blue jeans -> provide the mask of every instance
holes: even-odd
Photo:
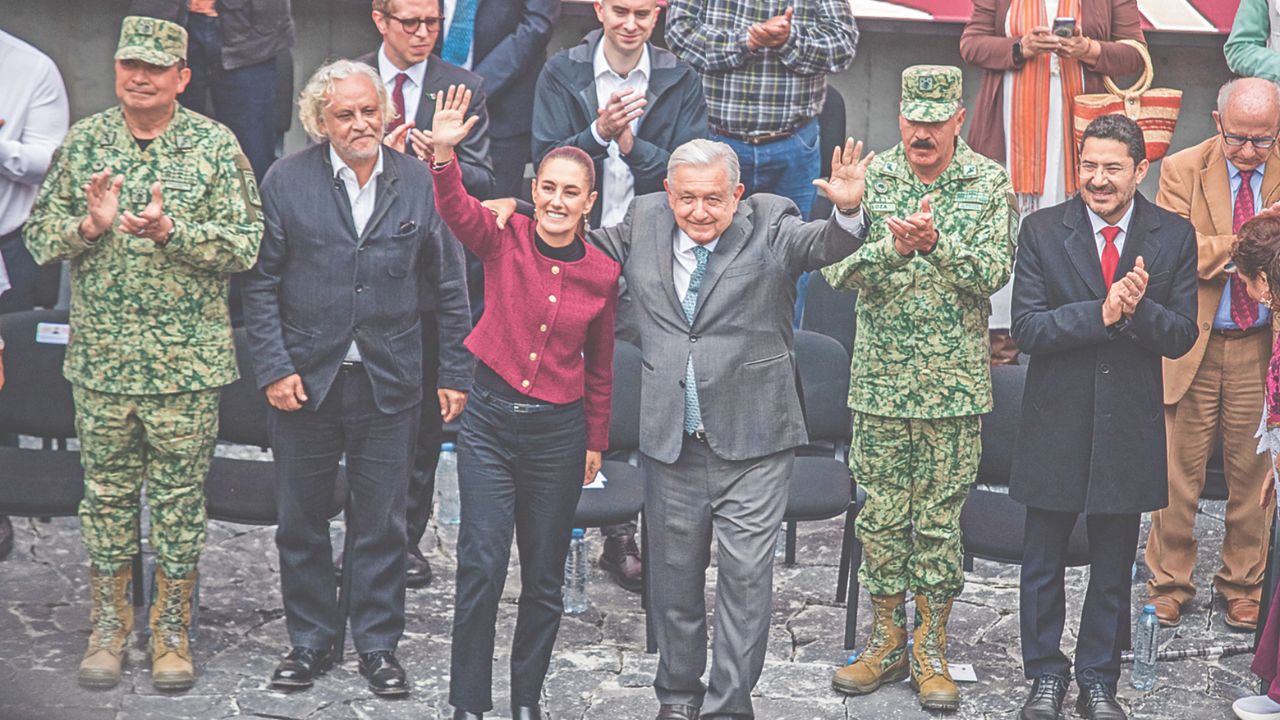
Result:
[[[735,139],[712,133],[711,139],[728,144],[739,157],[741,181],[745,187],[745,196],[762,191],[790,198],[807,220],[816,194],[812,181],[819,176],[821,169],[819,126],[815,119],[801,127],[789,137],[763,145],[751,145]]]
[[[226,125],[234,133],[260,182],[275,158],[277,134],[274,124],[276,113],[276,62],[274,58],[260,63],[230,70],[222,69],[218,18],[192,13],[187,22],[189,37],[188,64],[192,72],[191,81],[178,99],[186,108],[210,117]]]

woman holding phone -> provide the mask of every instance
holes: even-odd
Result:
[[[1127,76],[1143,70],[1143,60],[1137,50],[1115,41],[1125,38],[1145,43],[1137,0],[973,0],[974,10],[960,38],[960,51],[965,62],[986,70],[976,104],[970,109],[971,127],[967,141],[973,149],[1008,168],[1022,215],[1062,202],[1076,193],[1076,149],[1074,145],[1072,113],[1075,96],[1103,91],[1103,76]],[[1016,361],[1017,349],[1008,337],[1012,280],[992,297],[992,364]]]
[[[478,360],[471,396],[463,414],[457,443],[461,510],[449,701],[456,720],[476,720],[493,708],[491,686],[497,610],[506,576],[513,530],[519,547],[522,584],[511,655],[512,720],[543,720],[539,699],[562,614],[561,588],[573,521],[582,486],[595,479],[608,438],[615,314],[620,270],[618,264],[584,241],[586,219],[596,198],[593,160],[574,146],[554,149],[541,160],[532,189],[536,220],[515,216],[499,229],[493,215],[465,191],[454,152],[477,120],[464,120],[472,92],[461,85],[437,94],[432,130],[434,191],[437,210],[454,235],[484,263],[486,311],[465,343]]]

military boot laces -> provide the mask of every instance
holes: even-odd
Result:
[[[194,673],[188,641],[188,631],[190,620],[190,605],[195,582],[195,571],[180,579],[169,579],[159,567],[156,574],[157,586],[157,599],[152,608],[151,621],[152,678],[154,686],[163,690],[186,690],[194,684]]]
[[[916,607],[916,620],[911,657],[911,669],[912,683],[918,693],[922,707],[930,710],[953,711],[959,708],[960,697],[958,688],[950,675],[945,655],[946,647],[946,625],[952,605],[950,600],[940,603],[931,603],[923,594],[915,597]]]
[[[866,694],[874,691],[884,684],[901,681],[907,677],[909,670],[906,649],[906,628],[904,605],[904,593],[886,596],[872,595],[873,621],[871,638],[864,651],[855,662],[839,670],[833,677],[832,685],[835,690],[847,694]]]
[[[109,575],[91,569],[90,589],[93,606],[91,613],[91,634],[87,648],[78,671],[78,680],[82,686],[92,688],[107,688],[115,686],[120,680],[128,637],[132,629],[132,609],[125,596],[131,577],[131,568],[127,566]]]

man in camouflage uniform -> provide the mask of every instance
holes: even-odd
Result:
[[[926,709],[958,709],[959,693],[947,670],[945,627],[952,601],[964,587],[959,513],[977,470],[980,452],[979,415],[991,409],[987,323],[990,294],[1007,282],[1011,272],[1015,218],[1008,175],[1000,166],[972,151],[958,135],[964,120],[960,69],[942,66],[914,66],[902,72],[901,144],[874,159],[869,168],[864,206],[874,220],[866,243],[848,258],[822,271],[833,288],[859,290],[849,405],[855,411],[850,465],[869,497],[857,520],[857,533],[865,547],[860,579],[872,596],[874,615],[872,638],[857,662],[838,671],[832,681],[836,691],[862,695],[910,675]],[[904,602],[907,589],[915,593],[916,614],[913,650],[907,653]]]
[[[229,273],[247,270],[254,263],[262,230],[259,199],[251,168],[228,129],[178,106],[175,99],[189,79],[186,30],[165,21],[130,16],[124,20],[115,61],[116,92],[121,105],[76,122],[55,157],[26,228],[25,241],[38,263],[70,259],[72,284],[71,336],[63,372],[72,384],[85,474],[85,496],[79,510],[83,537],[91,563],[92,635],[78,675],[82,685],[107,688],[118,682],[133,615],[126,597],[137,542],[140,491],[145,481],[151,509],[151,541],[157,555],[156,596],[150,618],[153,685],[166,690],[188,689],[195,680],[186,638],[197,564],[205,536],[204,482],[214,451],[220,388],[238,377],[227,305]]]

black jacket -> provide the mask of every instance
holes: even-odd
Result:
[[[648,82],[647,99],[632,152],[624,156],[635,180],[635,197],[662,190],[670,152],[689,140],[706,137],[708,133],[706,109],[701,80],[697,72],[670,52],[649,44],[651,76]],[[538,79],[533,116],[533,162],[535,167],[550,150],[563,145],[573,145],[587,152],[595,161],[598,191],[602,189],[599,179],[603,177],[603,164],[608,155],[608,146],[597,142],[590,127],[597,116],[598,99],[592,61],[603,32],[597,30],[588,34],[581,43],[554,55],[547,63]],[[597,199],[590,218],[592,226],[599,226],[604,202]]]
[[[222,67],[230,70],[274,59],[281,53],[292,48],[294,44],[294,32],[290,0],[218,0],[216,6],[219,19],[219,32],[222,48]],[[153,17],[170,21],[185,26],[188,13],[188,0],[131,0],[129,14]]]
[[[261,187],[265,231],[257,263],[243,278],[245,326],[253,353],[256,380],[260,389],[295,372],[300,374],[308,397],[305,410],[315,410],[324,400],[353,339],[356,343],[373,387],[374,400],[382,412],[395,413],[416,405],[422,398],[422,356],[420,298],[424,285],[457,294],[466,303],[465,283],[442,284],[442,247],[447,230],[435,211],[429,171],[425,164],[402,153],[384,152],[383,174],[378,178],[376,204],[363,234],[357,237],[345,188],[335,180],[327,142],[316,144],[274,163]],[[452,371],[443,352],[451,343],[442,343],[441,387],[459,387],[445,380]],[[441,318],[442,337],[447,331]]]
[[[1197,247],[1194,229],[1186,220],[1137,196],[1116,276],[1122,278],[1142,255],[1150,279],[1145,295],[1128,323],[1108,328],[1102,323],[1101,306],[1106,295],[1097,247],[1084,202],[1079,197],[1032,214],[1021,222],[1012,303],[1012,336],[1022,350],[1031,356],[1022,408],[1022,423],[1014,453],[1010,486],[1010,497],[1028,506],[1050,510],[1102,514],[1139,513],[1167,506],[1168,494],[1161,357],[1176,358],[1188,352],[1197,338]]]
[[[486,96],[483,87],[483,80],[480,76],[451,64],[434,55],[428,60],[423,80],[423,96],[419,102],[414,120],[416,129],[429,131],[432,127],[435,105],[430,96],[437,92],[446,91],[450,85],[464,85],[474,93],[466,117],[479,116],[478,121],[461,145],[455,148],[463,178],[463,183],[468,193],[480,200],[489,199],[493,190],[494,176],[489,150],[489,119]],[[378,69],[378,50],[359,57],[358,61]]]

